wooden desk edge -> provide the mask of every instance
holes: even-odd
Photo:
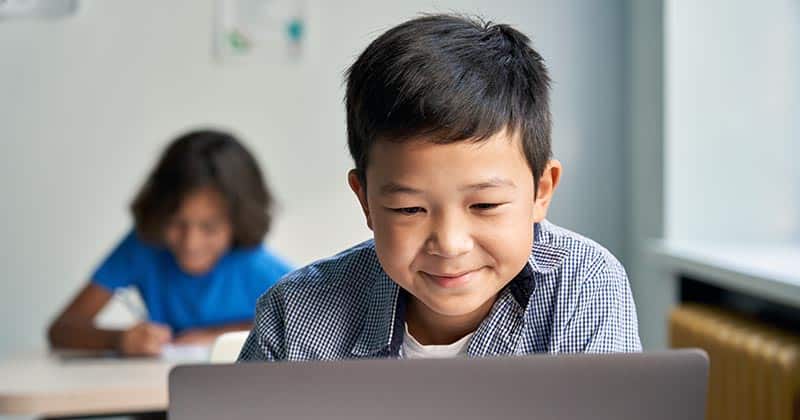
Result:
[[[152,390],[132,390],[132,392],[119,392],[109,393],[105,392],[90,396],[67,394],[0,394],[0,414],[55,416],[68,416],[148,412],[157,411],[167,411],[168,399],[165,393]]]

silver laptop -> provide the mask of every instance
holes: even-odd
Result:
[[[326,362],[243,363],[226,365],[178,366],[171,371],[169,379],[169,420],[212,420],[269,419],[292,420],[325,419],[372,420],[395,419],[435,420],[500,419],[684,420],[704,419],[709,359],[704,352],[697,350],[676,350],[656,353],[591,355],[525,356],[506,358],[417,360],[361,360]]]

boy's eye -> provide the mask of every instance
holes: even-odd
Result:
[[[217,223],[202,223],[200,226],[203,231],[208,234],[212,234],[218,231],[220,227],[221,226]]]
[[[394,208],[390,209],[391,211],[405,215],[413,215],[424,211],[425,210],[421,207],[406,207],[402,208]]]
[[[504,203],[476,203],[478,204],[473,204],[471,207],[476,210],[489,210],[494,209],[498,207]]]

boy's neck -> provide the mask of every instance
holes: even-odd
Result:
[[[448,316],[439,314],[433,311],[411,294],[408,301],[406,321],[409,333],[422,345],[444,345],[451,344],[470,333],[474,332],[490,311],[497,297],[487,301],[481,307],[470,313],[457,316]]]

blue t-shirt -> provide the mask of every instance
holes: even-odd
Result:
[[[131,231],[102,263],[92,276],[92,282],[112,291],[125,287],[135,286],[142,296],[148,312],[148,320],[170,326],[175,333],[194,328],[202,328],[242,322],[253,321],[255,305],[258,297],[291,269],[286,263],[262,246],[247,248],[234,248],[225,253],[209,272],[201,275],[187,274],[180,268],[172,253],[166,249],[147,244],[138,239],[135,231]]]

